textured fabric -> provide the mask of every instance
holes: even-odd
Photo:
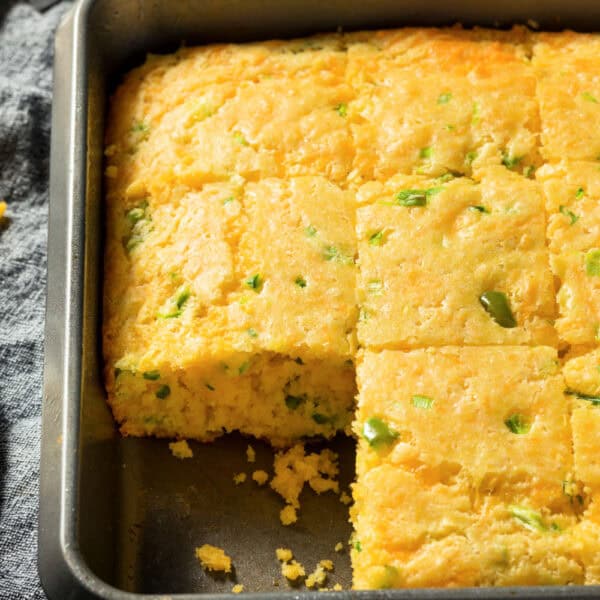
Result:
[[[0,200],[5,199],[8,205],[5,218],[0,224],[0,598],[6,600],[45,597],[39,585],[36,562],[40,424],[44,312],[45,306],[48,181],[53,35],[61,17],[71,5],[63,1],[43,14],[26,4],[0,1]]]

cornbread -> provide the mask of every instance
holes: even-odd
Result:
[[[169,448],[171,452],[175,457],[183,460],[184,459],[193,457],[193,452],[186,440],[182,440],[170,443]]]
[[[227,573],[231,573],[231,559],[222,548],[216,547],[205,543],[203,546],[196,548],[196,556],[201,563],[203,568],[209,571],[221,571]]]
[[[577,523],[580,509],[563,490],[573,471],[568,405],[564,395],[565,387],[554,348],[503,347],[449,348],[365,353],[358,367],[359,401],[355,432],[360,437],[352,513],[358,542],[351,551],[356,588],[542,584],[553,583],[582,583],[585,577],[569,532]]]
[[[283,526],[298,522],[302,488],[339,493],[337,456],[329,450],[306,453],[304,438],[353,433],[358,439],[351,553],[356,589],[413,587],[600,583],[600,459],[600,80],[597,66],[600,43],[596,35],[509,30],[410,29],[317,35],[306,39],[184,48],[168,56],[149,55],[144,65],[129,73],[112,98],[106,138],[106,241],[103,345],[108,400],[123,434],[209,441],[231,431],[267,440],[277,449],[271,486],[286,502],[279,515]],[[205,568],[232,568],[223,550],[205,545],[196,551]],[[307,574],[288,549],[276,550],[285,577],[295,582]],[[324,586],[328,564],[322,563],[305,579],[308,587]],[[252,480],[264,486],[269,474],[253,468]],[[174,453],[183,458],[185,442],[175,441]],[[248,445],[246,461],[253,464],[257,453]],[[245,482],[247,473],[236,473],[234,484]],[[349,505],[352,499],[343,491],[339,501]]]

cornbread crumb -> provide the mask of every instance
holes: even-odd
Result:
[[[173,456],[179,459],[184,459],[193,457],[193,453],[191,449],[186,440],[179,440],[181,441],[173,442],[169,443],[169,448]]]
[[[280,548],[276,549],[276,555],[278,560],[286,562],[291,560],[293,558],[293,554],[291,550],[289,549]]]
[[[298,519],[296,509],[291,505],[285,505],[287,506],[280,511],[280,519],[282,524],[286,526],[295,523]]]
[[[237,584],[233,586],[232,591],[233,593],[238,594],[242,592],[243,592],[244,588],[243,584]]]
[[[254,463],[256,458],[256,453],[254,449],[251,445],[248,445],[246,452],[247,462],[252,463]]]
[[[267,472],[263,470],[257,470],[252,473],[252,478],[257,484],[261,486],[265,484],[268,480],[269,476]]]
[[[244,483],[246,481],[247,477],[246,473],[240,472],[242,473],[238,473],[234,474],[233,479],[233,480],[236,486],[237,485]]]
[[[290,561],[292,562],[286,562],[281,565],[281,570],[282,574],[286,579],[294,581],[299,578],[305,576],[305,571],[303,566],[295,560]]]
[[[349,505],[352,501],[352,499],[350,495],[345,492],[342,492],[340,496],[340,502],[345,505]]]
[[[280,513],[282,524],[287,525],[297,521],[296,509],[300,508],[299,497],[306,482],[318,494],[328,491],[339,492],[339,485],[335,478],[338,473],[337,454],[326,448],[319,453],[305,454],[304,444],[297,444],[286,452],[278,452],[275,457],[274,466],[275,475],[272,480],[270,485],[289,504]]]
[[[0,201],[0,219],[2,218],[5,212],[7,206],[5,201]]]
[[[343,542],[339,542],[335,545],[334,550],[337,552],[342,552],[344,548]]]
[[[341,584],[337,583],[335,585],[334,583],[333,590],[336,591],[341,591],[343,589]]]
[[[196,548],[195,553],[201,564],[204,569],[210,571],[221,571],[227,573],[231,573],[231,558],[227,556],[223,549],[205,543],[203,546]]]
[[[318,587],[323,586],[327,578],[327,574],[319,562],[319,564],[314,571],[310,574],[308,576],[305,583],[308,588]]]
[[[319,566],[320,566],[327,571],[333,571],[334,567],[333,562],[329,559],[324,559],[319,562]]]

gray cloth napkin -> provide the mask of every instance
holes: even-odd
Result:
[[[37,525],[43,337],[45,301],[50,115],[52,96],[52,64],[54,31],[71,4],[63,1],[42,14],[28,4],[0,1],[0,198],[7,201],[8,209],[0,228],[0,599],[46,598],[41,589],[37,573]]]

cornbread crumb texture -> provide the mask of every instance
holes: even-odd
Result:
[[[278,548],[276,551],[276,557],[281,563],[281,571],[283,576],[287,579],[293,581],[305,576],[305,572],[304,567],[300,563],[293,559],[293,554],[290,549]]]
[[[171,452],[176,458],[180,459],[193,458],[193,452],[186,440],[181,440],[179,441],[169,443],[169,448]]]
[[[109,183],[104,340],[108,397],[123,433],[135,435],[183,436],[207,441],[234,429],[282,445],[305,435],[332,435],[349,427],[355,386],[352,359],[355,350],[354,325],[357,315],[354,298],[355,248],[353,200],[348,194],[322,178],[307,177],[288,180],[263,180],[240,188],[228,183],[206,184],[200,191],[171,193],[167,199],[147,196],[147,184],[142,185],[143,199],[124,200]]]
[[[233,593],[238,594],[244,591],[244,585],[242,584],[237,584],[233,586],[232,591]]]
[[[287,526],[297,522],[298,519],[297,510],[294,506],[287,504],[280,512],[280,520],[283,526]]]
[[[597,344],[599,340],[600,316],[600,162],[591,162],[574,161],[544,166],[537,175],[544,187],[548,220],[547,234],[551,256],[551,267],[559,285],[557,295],[559,311],[556,327],[561,339],[570,344]]]
[[[362,308],[358,328],[359,339],[366,348],[404,348],[447,345],[518,344],[556,344],[556,336],[550,320],[554,318],[554,290],[545,241],[544,201],[539,184],[497,167],[485,171],[479,183],[463,177],[442,182],[418,176],[397,176],[384,183],[367,183],[358,191],[357,233],[359,244],[358,296]],[[483,306],[481,296],[491,292],[503,294],[515,322],[509,325],[502,324]]]
[[[222,548],[216,547],[205,543],[203,546],[196,548],[195,553],[203,568],[209,571],[221,571],[226,573],[230,573],[232,563],[231,559]]]
[[[257,470],[252,473],[252,478],[257,484],[261,486],[265,484],[268,480],[269,476],[267,472],[263,470]]]
[[[342,542],[337,542],[334,548],[334,550],[337,552],[342,552],[344,548],[344,546]]]
[[[408,352],[364,353],[358,371],[360,395],[355,431],[360,437],[352,514],[356,534],[351,552],[356,588],[583,583],[586,579],[578,528],[591,499],[580,484],[572,459],[568,403],[564,395],[565,383],[559,371],[556,350],[542,347],[435,348]],[[581,489],[582,501],[574,498],[573,490]],[[460,426],[460,438],[449,429]]]
[[[252,463],[254,463],[256,459],[256,453],[254,449],[251,445],[248,445],[246,451],[247,462]]]
[[[566,157],[572,160],[597,160],[600,155],[600,139],[597,134],[600,127],[600,82],[597,76],[597,56],[600,46],[597,36],[564,32],[559,34],[539,33],[533,52],[532,62],[538,79],[537,90],[541,123],[542,154],[548,162],[558,162]]]

